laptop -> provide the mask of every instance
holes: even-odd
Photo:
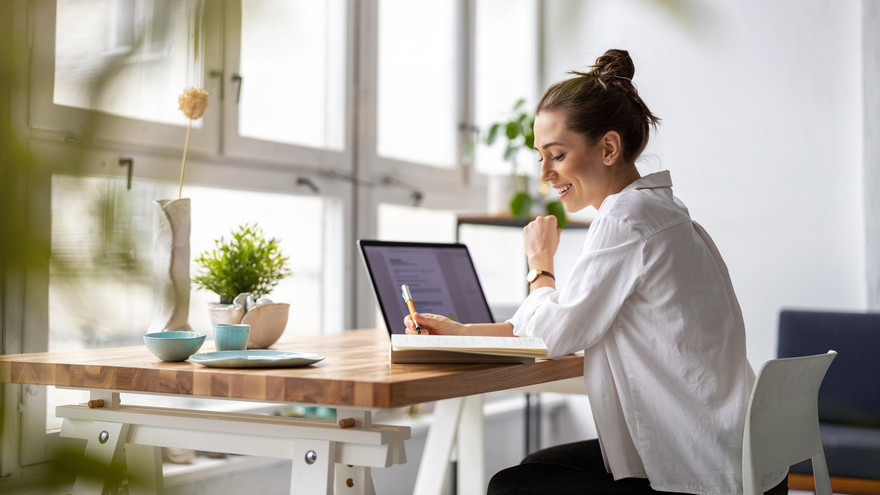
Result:
[[[359,240],[358,244],[362,259],[368,273],[389,334],[405,334],[404,317],[410,313],[401,295],[401,284],[409,285],[415,310],[420,313],[431,313],[447,316],[462,323],[494,323],[483,289],[476,272],[474,264],[466,245],[457,243],[430,243]]]

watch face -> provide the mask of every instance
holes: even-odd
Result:
[[[526,279],[528,283],[532,283],[538,276],[540,272],[536,269],[532,269],[527,275]]]

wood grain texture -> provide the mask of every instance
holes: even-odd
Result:
[[[389,358],[390,341],[385,330],[351,330],[340,334],[289,337],[271,346],[273,350],[320,353],[327,359],[307,367],[237,369],[211,368],[188,362],[171,363],[160,361],[143,346],[0,356],[0,382],[32,384],[191,396],[375,408],[394,408],[423,402],[515,388],[583,375],[583,357],[571,355],[556,361],[540,360],[532,364],[491,365],[481,364],[391,364]],[[213,351],[212,346],[206,345],[199,352]]]

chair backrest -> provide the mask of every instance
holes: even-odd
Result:
[[[817,491],[820,485],[819,477],[823,470],[826,480],[820,484],[827,485],[830,494],[830,482],[828,482],[818,422],[817,404],[818,392],[824,376],[837,352],[829,350],[826,354],[769,360],[760,370],[752,393],[746,418],[743,442],[743,483],[745,494],[763,494],[761,486],[763,475],[813,457]],[[816,459],[821,459],[822,466],[816,469]]]

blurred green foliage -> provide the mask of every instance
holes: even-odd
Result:
[[[24,269],[42,262],[50,255],[47,239],[39,238],[34,230],[30,228],[27,213],[27,193],[29,176],[37,171],[36,163],[33,157],[28,151],[24,141],[14,131],[10,117],[10,100],[13,96],[13,85],[19,76],[16,72],[16,68],[21,66],[7,45],[1,45],[0,50],[0,81],[4,82],[0,96],[3,101],[0,105],[0,184],[0,274],[9,274],[12,269]]]

